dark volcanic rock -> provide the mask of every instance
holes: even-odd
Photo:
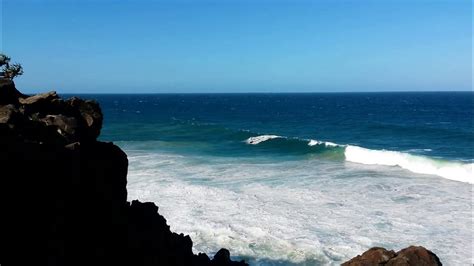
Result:
[[[14,82],[9,79],[0,78],[0,105],[4,105],[11,104],[17,105],[20,97],[24,97],[24,95],[19,92],[15,87]]]
[[[158,208],[154,203],[127,202],[126,180],[128,164],[127,155],[115,144],[96,141],[102,126],[102,113],[97,103],[76,98],[62,100],[54,92],[30,97],[25,96],[16,90],[13,83],[1,81],[0,87],[0,265],[171,265],[247,265],[243,262],[231,262],[227,251],[220,251],[212,261],[206,254],[194,255],[190,237],[171,232],[164,218],[158,212]]]
[[[223,264],[227,263],[231,261],[230,258],[230,253],[229,251],[225,249],[220,249],[215,255],[213,259],[213,262],[219,264]]]
[[[19,123],[19,121],[22,117],[18,110],[17,110],[13,104],[10,104],[6,105],[0,106],[0,123],[5,124],[9,124],[13,125]]]
[[[349,261],[342,264],[344,266],[377,266],[382,265],[389,266],[440,266],[442,265],[439,259],[435,254],[421,246],[411,246],[396,253],[392,250],[388,251],[384,248],[376,247],[370,249],[362,254],[357,256]]]
[[[99,105],[94,101],[87,101],[74,97],[65,101],[59,98],[55,91],[31,96],[25,96],[16,90],[13,83],[4,82],[4,85],[0,85],[0,94],[4,94],[5,98],[0,98],[0,102],[4,103],[0,107],[0,123],[9,124],[10,127],[15,127],[17,135],[25,137],[28,141],[63,146],[69,143],[78,142],[94,142],[99,136],[103,120],[103,116]],[[10,121],[16,114],[21,114],[22,121]]]
[[[236,262],[231,261],[230,256],[230,252],[226,249],[220,249],[215,255],[212,261],[212,264],[213,266],[234,265],[236,266],[241,265],[245,262],[244,261]]]
[[[75,135],[79,127],[79,124],[76,118],[72,117],[68,117],[63,115],[48,115],[44,118],[40,119],[40,121],[44,122],[47,126],[53,126],[57,127],[59,133],[62,135],[66,136],[71,135]]]
[[[100,108],[98,103],[94,101],[89,100],[85,101],[78,98],[74,97],[65,102],[74,110],[78,110],[79,114],[82,119],[84,123],[84,129],[81,133],[81,138],[89,140],[95,140],[100,135],[100,131],[102,127],[103,120],[103,116]]]

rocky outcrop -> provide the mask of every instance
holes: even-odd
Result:
[[[381,265],[388,266],[440,266],[442,265],[439,259],[435,254],[421,246],[410,246],[410,247],[403,249],[398,252],[390,251],[380,247],[374,247],[350,260],[342,264],[342,266],[377,266]]]
[[[19,98],[25,96],[19,92],[15,87],[14,82],[9,79],[0,78],[0,88],[2,88],[0,91],[0,105],[12,104],[17,105],[18,103]]]
[[[16,90],[14,84],[7,80],[0,80],[0,264],[5,265],[177,265],[247,265],[243,262],[232,262],[228,250],[218,251],[212,260],[205,254],[192,254],[192,240],[187,236],[171,232],[164,217],[158,213],[158,208],[154,203],[128,202],[126,189],[128,161],[125,153],[114,144],[97,141],[102,125],[103,117],[99,106],[96,102],[74,98],[63,100],[54,92],[30,96],[24,95]]]

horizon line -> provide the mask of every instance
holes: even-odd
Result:
[[[338,94],[377,93],[467,93],[474,93],[474,90],[458,90],[454,91],[442,90],[438,90],[434,91],[320,91],[308,92],[304,91],[290,92],[281,91],[283,92],[60,92],[56,91],[57,94],[87,94],[110,95],[142,95],[165,94]],[[30,92],[33,93],[44,93],[42,92]],[[50,91],[55,91],[54,89]]]

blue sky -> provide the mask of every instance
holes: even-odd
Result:
[[[59,0],[0,0],[2,4],[1,39],[1,50],[24,65],[25,75],[16,79],[17,86],[27,92],[54,90],[65,93],[70,92],[130,93],[139,92],[254,92],[365,91],[399,91],[472,90],[472,0],[383,0],[243,1],[224,0],[218,1],[183,1],[107,0],[87,1]]]

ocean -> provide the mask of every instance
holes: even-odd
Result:
[[[337,265],[374,246],[397,250],[412,245],[421,245],[435,252],[445,265],[469,265],[473,263],[473,226],[474,92],[389,92],[383,93],[243,94],[166,94],[80,95],[100,101],[105,117],[101,140],[112,141],[123,149],[129,157],[128,198],[156,202],[173,231],[191,235],[194,251],[212,254],[222,247],[230,250],[234,258],[245,259],[252,265]]]

